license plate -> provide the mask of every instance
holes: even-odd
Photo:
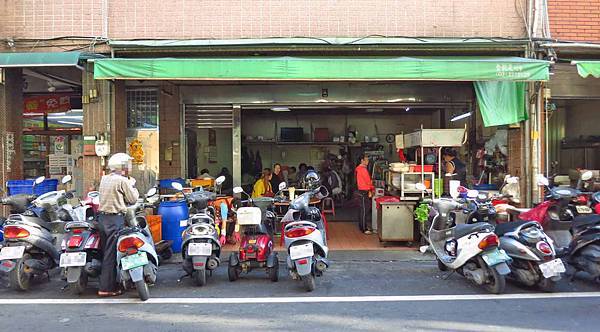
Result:
[[[592,209],[590,207],[582,205],[577,205],[576,208],[577,213],[582,214],[590,214],[592,213]]]
[[[294,260],[302,258],[311,257],[314,255],[313,245],[310,243],[307,244],[291,246],[289,250],[290,252],[290,257],[293,261]]]
[[[246,258],[251,259],[255,259],[256,257],[256,253],[254,252],[250,253],[248,253],[246,254]]]
[[[136,254],[127,256],[122,258],[121,261],[122,270],[128,270],[148,264],[148,259],[146,253],[138,253]]]
[[[60,262],[59,266],[62,267],[74,267],[85,266],[86,262],[86,256],[87,256],[86,252],[74,252],[72,253],[65,253],[61,254],[60,258]]]
[[[23,255],[25,250],[25,246],[15,246],[13,247],[3,247],[0,251],[0,261],[3,260],[20,259]]]
[[[255,244],[256,242],[256,240],[254,239],[250,239],[249,242],[251,244]]]
[[[561,259],[556,259],[549,262],[538,265],[542,273],[545,278],[549,278],[557,276],[566,271],[566,269]]]
[[[486,264],[491,267],[496,265],[502,263],[506,262],[510,260],[510,257],[506,254],[504,250],[493,250],[495,251],[488,252],[483,254],[482,257]]]
[[[208,243],[189,243],[188,246],[188,255],[191,256],[210,256],[212,253],[212,244]]]

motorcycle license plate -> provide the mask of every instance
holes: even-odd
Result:
[[[189,243],[187,252],[189,256],[210,256],[212,252],[212,244],[208,243]]]
[[[15,246],[13,247],[3,247],[0,251],[0,261],[2,260],[21,259],[23,255],[25,250],[25,246]]]
[[[128,270],[148,264],[148,259],[146,253],[138,253],[136,254],[127,256],[122,258],[121,261],[122,270]]]
[[[61,254],[59,266],[62,267],[74,267],[85,266],[86,262],[86,256],[87,256],[86,252],[73,252],[71,253],[65,253]]]
[[[549,278],[554,277],[560,275],[560,273],[562,273],[566,272],[566,269],[561,259],[556,259],[546,263],[540,264],[539,267],[542,273],[545,278]]]
[[[494,250],[494,251],[483,253],[482,257],[486,264],[491,267],[508,261],[510,260],[509,256],[506,254],[504,250]]]
[[[582,214],[591,214],[593,212],[591,208],[587,206],[581,205],[582,206],[577,205],[576,208],[577,213]]]
[[[290,252],[290,258],[293,260],[309,257],[312,257],[314,254],[313,245],[310,243],[307,244],[291,246],[289,250]]]

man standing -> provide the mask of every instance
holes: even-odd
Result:
[[[122,294],[117,284],[117,264],[116,260],[117,240],[117,234],[124,226],[125,219],[124,217],[127,211],[127,206],[135,203],[139,197],[139,193],[134,187],[135,183],[135,179],[128,177],[132,169],[132,158],[128,155],[124,153],[115,153],[108,161],[108,166],[110,173],[102,177],[99,188],[100,195],[99,212],[99,226],[103,248],[103,257],[101,274],[100,279],[99,296],[114,296]]]
[[[372,234],[371,211],[371,198],[374,191],[374,187],[368,169],[369,159],[366,154],[362,154],[359,165],[355,168],[355,176],[360,198],[359,229],[367,235]]]

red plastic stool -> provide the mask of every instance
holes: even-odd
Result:
[[[334,199],[330,197],[327,197],[322,200],[322,202],[321,211],[324,213],[331,213],[335,218],[335,204]]]
[[[325,228],[326,234],[326,239],[329,239],[329,232],[327,220],[324,213],[322,211],[321,214]]]

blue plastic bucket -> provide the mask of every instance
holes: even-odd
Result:
[[[162,240],[169,240],[173,241],[171,247],[174,252],[177,253],[181,252],[182,240],[182,233],[187,226],[187,222],[189,215],[188,207],[186,201],[182,200],[175,201],[164,201],[159,204],[158,213],[161,217],[162,223]]]

